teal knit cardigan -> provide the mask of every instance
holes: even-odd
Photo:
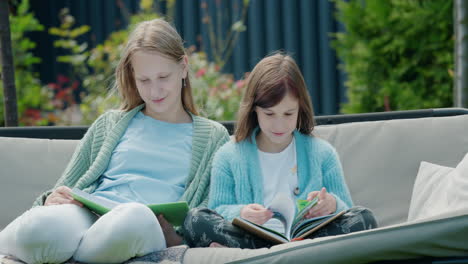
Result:
[[[231,141],[227,143],[217,152],[213,161],[213,165],[208,207],[215,210],[227,220],[231,220],[240,215],[240,211],[245,205],[254,203],[263,204],[263,180],[258,155],[258,150],[255,138],[258,128],[252,134],[250,140],[244,140],[238,143]],[[296,148],[298,183],[299,192],[296,199],[306,199],[309,192],[318,191],[323,187],[336,198],[337,212],[347,209],[353,205],[349,190],[345,182],[341,165],[336,151],[328,142],[313,136],[305,135],[295,130],[294,137]]]
[[[143,104],[127,112],[117,110],[109,111],[102,115],[92,124],[83,138],[79,143],[72,157],[60,179],[57,182],[54,189],[60,186],[65,186],[81,189],[89,193],[93,192],[98,187],[98,179],[107,168],[113,151],[126,130],[131,120],[144,106]],[[229,140],[229,135],[226,129],[221,124],[192,114],[193,124],[192,155],[190,169],[186,184],[186,188],[180,200],[187,201],[190,208],[198,207],[207,205],[208,194],[209,190],[212,159],[215,153],[223,144]],[[53,191],[51,190],[44,193],[36,199],[33,206],[43,205],[47,196]]]

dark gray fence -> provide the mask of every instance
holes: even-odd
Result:
[[[260,59],[276,50],[283,50],[291,54],[297,61],[303,73],[314,103],[316,114],[329,115],[338,113],[340,103],[345,102],[344,75],[337,69],[338,61],[334,51],[330,45],[330,33],[343,30],[334,18],[335,9],[332,2],[325,0],[250,0],[246,15],[246,31],[240,33],[232,53],[223,70],[234,74],[237,79],[241,78],[245,72],[250,71]],[[128,22],[122,11],[122,6],[131,13],[135,13],[139,8],[139,1],[123,0],[31,0],[31,6],[41,23],[47,27],[59,25],[58,13],[61,8],[68,7],[79,25],[86,24],[91,26],[91,32],[79,40],[86,41],[92,46],[102,42],[113,31],[123,28]],[[213,50],[209,38],[210,28],[206,21],[208,16],[213,26],[214,32],[218,38],[225,38],[231,25],[240,19],[244,0],[176,0],[173,22],[189,47],[193,45],[207,53],[209,58],[213,58]],[[56,75],[65,68],[54,61],[59,51],[53,48],[53,39],[45,32],[31,34],[32,38],[39,42],[35,53],[43,60],[42,65],[48,67],[38,67],[43,82],[55,81]],[[155,9],[163,14],[167,12],[167,2],[155,0]]]

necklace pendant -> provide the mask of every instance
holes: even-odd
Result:
[[[296,187],[293,192],[296,196],[299,195],[300,191],[299,187]]]

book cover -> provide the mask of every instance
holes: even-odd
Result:
[[[157,215],[162,214],[168,222],[175,226],[181,226],[183,223],[189,209],[187,202],[183,201],[178,202],[159,204],[148,204],[147,206]],[[99,215],[102,215],[110,211],[111,209],[120,204],[121,203],[114,202],[98,197],[97,197],[73,187],[71,194],[74,199],[80,202],[90,210],[94,212]]]

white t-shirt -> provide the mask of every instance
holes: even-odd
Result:
[[[282,151],[278,153],[269,153],[258,150],[260,165],[262,173],[264,192],[263,191],[264,204],[267,208],[276,194],[282,192],[291,195],[292,200],[296,200],[295,198],[294,191],[298,184],[296,151],[295,140],[293,139],[289,145]]]

